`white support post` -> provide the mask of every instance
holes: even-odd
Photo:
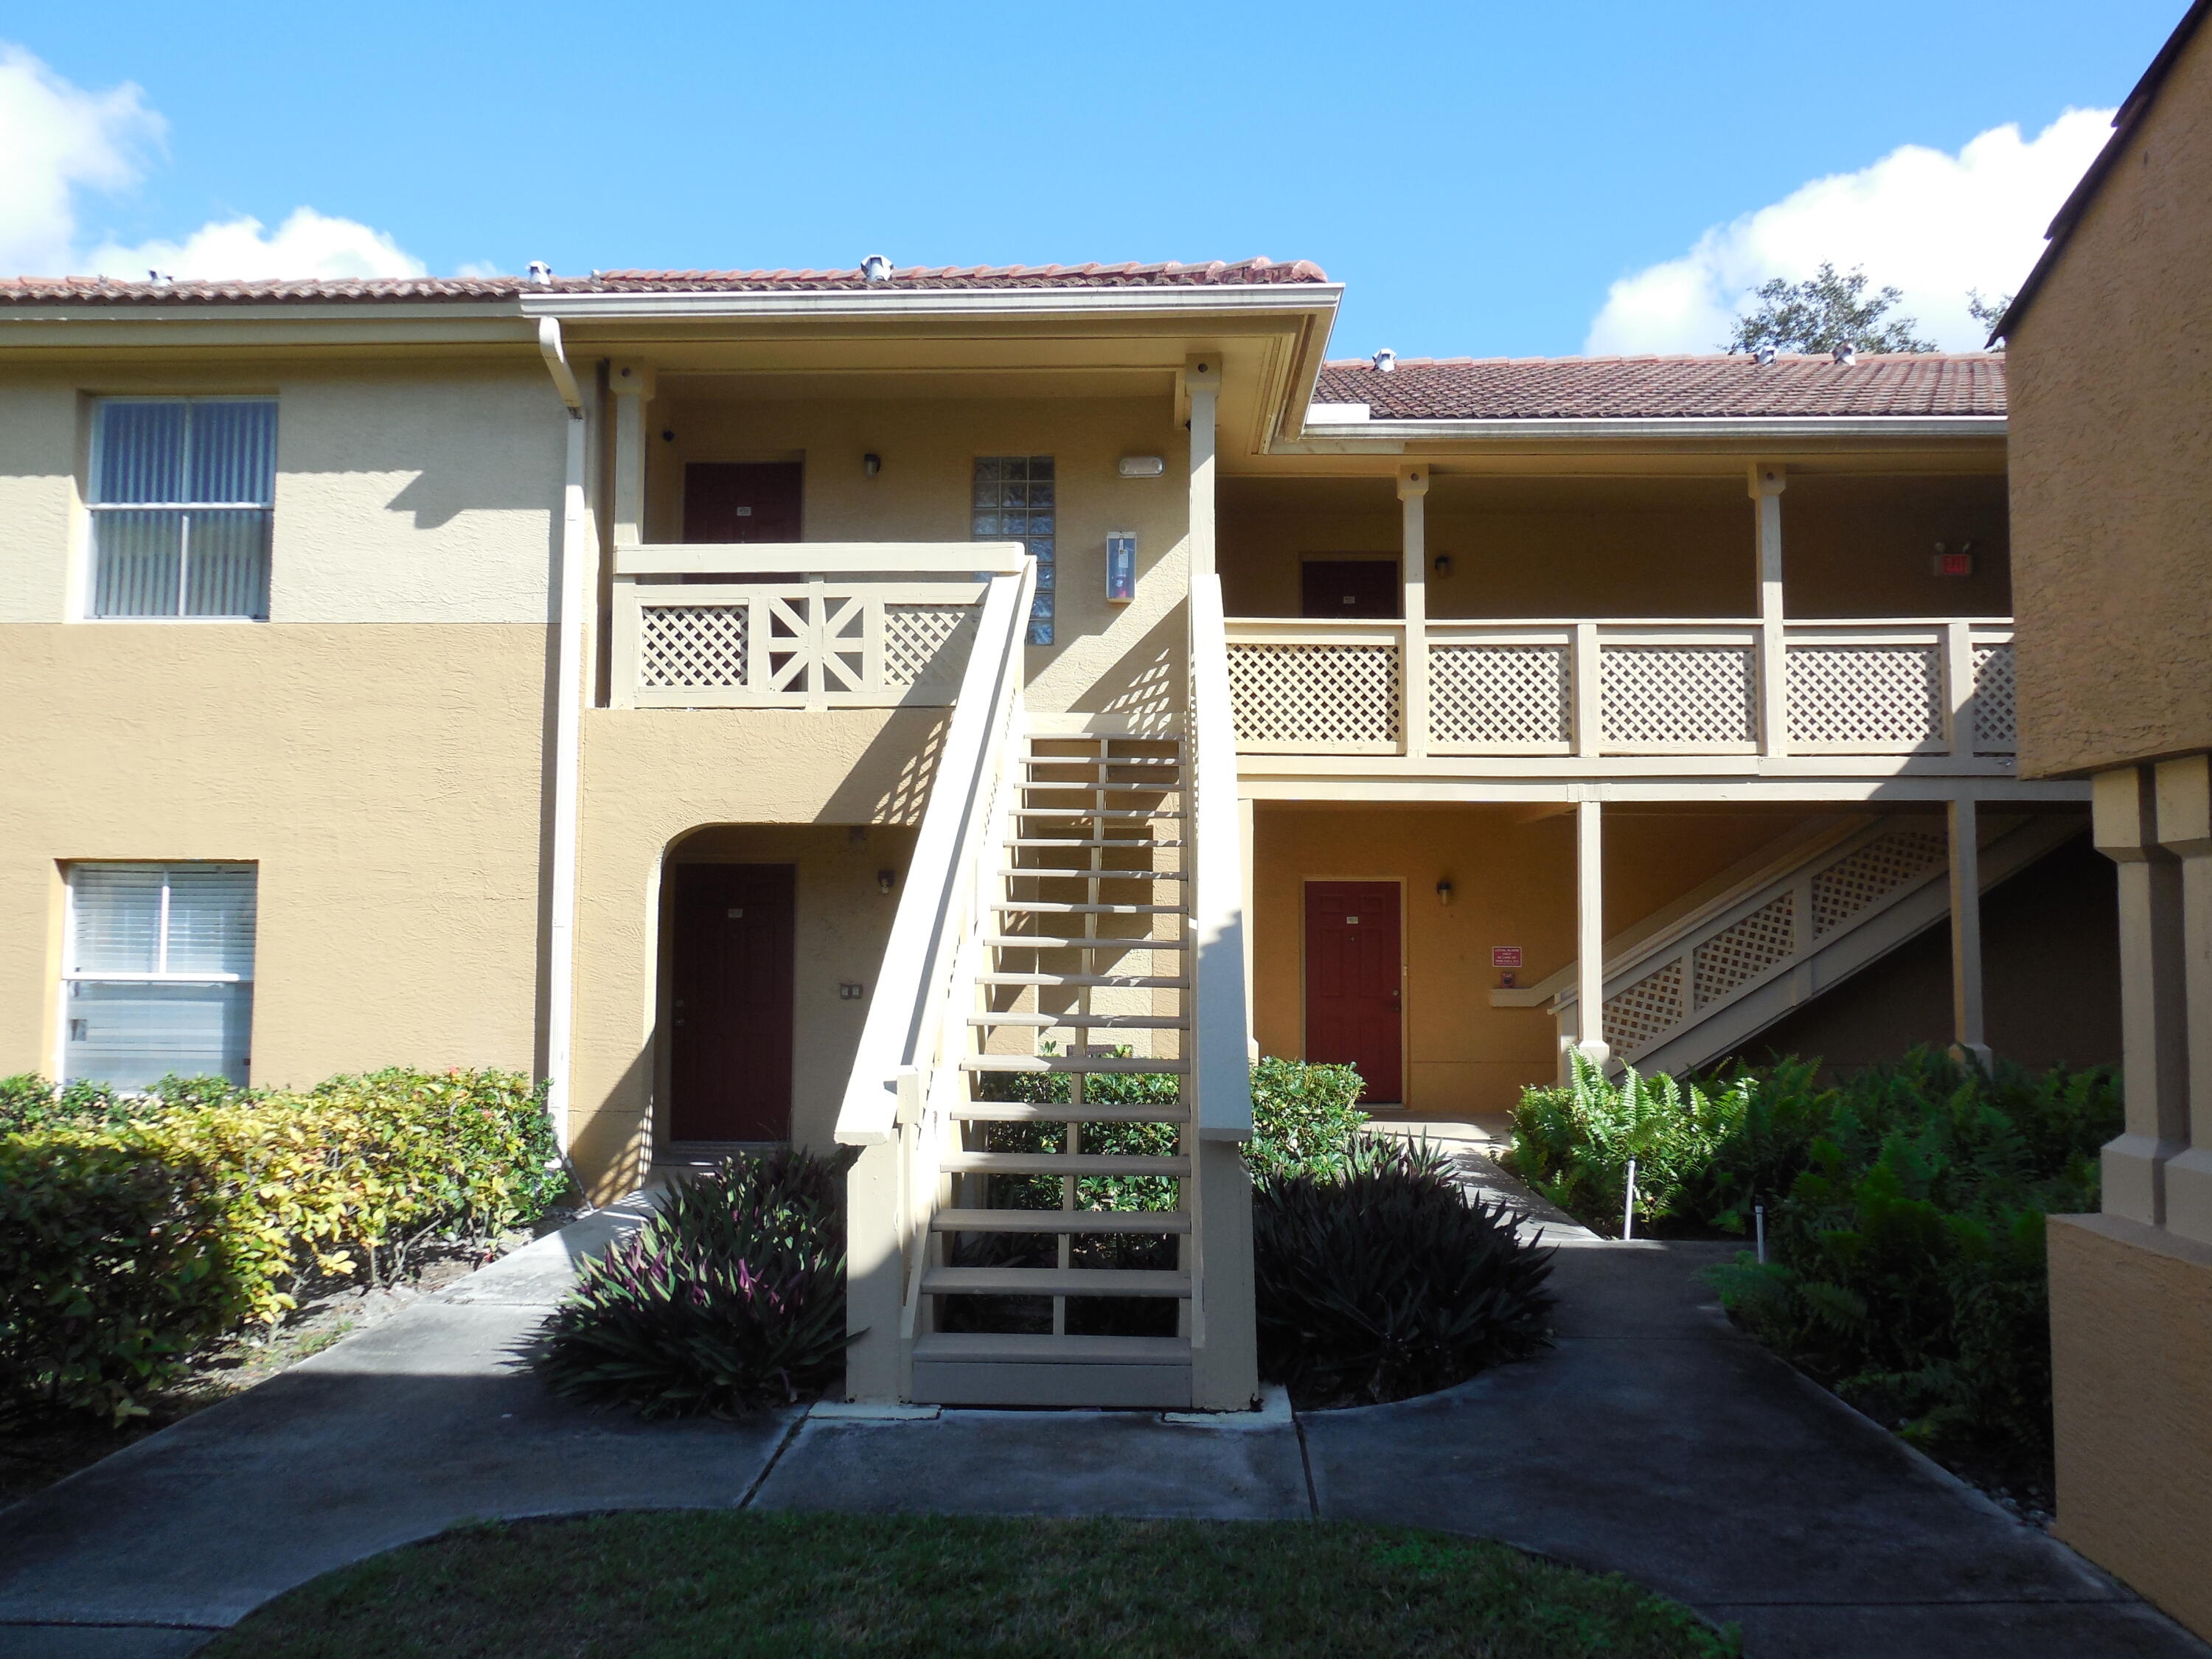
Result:
[[[2161,846],[2179,860],[2180,926],[2187,1055],[2188,1148],[2168,1159],[2164,1168],[2165,1224],[2172,1232],[2212,1244],[2212,757],[2199,754],[2158,764],[2155,774],[2157,833]]]
[[[644,405],[653,396],[655,375],[650,366],[637,362],[618,361],[611,366],[609,384],[617,403],[614,424],[615,455],[612,525],[613,543],[617,549],[643,545],[647,453]]]
[[[1194,577],[1213,574],[1217,568],[1215,487],[1218,401],[1224,378],[1218,354],[1200,354],[1188,358],[1183,374],[1189,409],[1189,488],[1188,517],[1190,574]]]
[[[1973,649],[1970,621],[1955,617],[1946,623],[1943,644],[1945,714],[1948,753],[1954,757],[1971,757],[1975,752],[1977,720]]]
[[[912,1132],[903,1126],[886,1142],[861,1147],[846,1181],[848,1272],[847,1285],[848,1328],[855,1338],[845,1353],[845,1398],[884,1404],[898,1401],[902,1395],[901,1326],[906,1278],[902,1194],[907,1136]]]
[[[1985,1040],[1980,911],[1978,804],[1972,796],[1962,794],[1948,802],[1950,927],[1952,939],[1954,1039],[1950,1052],[1954,1060],[1975,1061],[1986,1069],[1992,1054]]]
[[[1401,565],[1404,621],[1404,752],[1409,759],[1425,759],[1429,751],[1429,663],[1426,636],[1425,578],[1426,569],[1425,501],[1429,487],[1429,469],[1423,464],[1399,467],[1396,489],[1401,503]]]
[[[1602,753],[1602,685],[1600,640],[1595,622],[1585,620],[1574,623],[1571,669],[1571,696],[1573,752],[1579,757],[1595,757]]]
[[[1593,1063],[1602,1069],[1610,1056],[1604,1037],[1603,1005],[1604,996],[1601,808],[1598,799],[1586,799],[1577,802],[1577,1048]]]
[[[1787,483],[1786,468],[1778,463],[1753,463],[1748,471],[1747,489],[1755,507],[1760,640],[1759,684],[1760,752],[1770,757],[1788,754],[1786,633],[1784,590],[1781,495]]]
[[[2118,864],[2125,1115],[2124,1133],[2102,1148],[2103,1212],[2161,1226],[2166,1218],[2166,1165],[2186,1149],[2190,1128],[2185,945],[2181,865],[2159,842],[2154,778],[2151,769],[2127,766],[2099,773],[2092,779],[2095,844]]]
[[[1255,902],[1256,839],[1255,802],[1249,797],[1241,797],[1238,803],[1240,838],[1243,867],[1243,946],[1249,1060],[1256,1062],[1259,1056],[1256,1037],[1256,1016],[1254,963],[1254,919],[1256,915]]]

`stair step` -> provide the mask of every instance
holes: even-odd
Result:
[[[1188,1030],[1189,1021],[1183,1016],[1090,1013],[1069,1010],[1063,1012],[1012,1012],[969,1016],[968,1024],[977,1027],[1024,1026],[1042,1030],[1058,1028],[1073,1029]]]
[[[1180,793],[1181,785],[1167,781],[1122,781],[1105,780],[1092,781],[1066,780],[1032,780],[1024,781],[1019,786],[1024,793],[1054,792],[1089,794],[1109,791],[1124,792],[1139,791],[1160,793]]]
[[[1002,911],[1077,915],[1180,915],[1185,913],[1182,905],[1174,905],[1072,902],[1026,899],[999,901],[991,908]]]
[[[1188,1339],[1114,1336],[1054,1336],[1038,1334],[932,1333],[916,1337],[912,1351],[915,1359],[921,1362],[1005,1364],[1055,1363],[1077,1364],[1188,1365],[1191,1352]]]
[[[993,1122],[1099,1123],[1188,1122],[1188,1111],[1175,1104],[1106,1104],[1099,1103],[968,1102],[951,1108],[947,1115],[960,1121]]]
[[[1015,808],[1015,815],[1023,817],[1048,817],[1132,820],[1179,819],[1185,816],[1181,810],[1137,808],[1021,805]],[[1110,842],[1106,844],[1118,845],[1126,843]]]
[[[1190,1063],[1186,1060],[1132,1056],[1104,1056],[983,1054],[964,1057],[960,1062],[960,1069],[968,1073],[1028,1074],[1188,1074]]]
[[[1158,871],[1149,869],[1092,869],[1063,866],[1012,866],[1003,868],[1000,873],[1008,878],[1035,878],[1047,879],[1076,879],[1182,881],[1188,879],[1187,873],[1180,871]]]
[[[985,985],[1045,988],[1100,988],[1139,989],[1188,989],[1189,980],[1184,975],[1145,975],[1083,974],[1062,974],[1038,971],[993,971],[979,973],[977,981]]]
[[[951,1172],[1059,1177],[1096,1176],[1146,1176],[1185,1177],[1189,1174],[1189,1160],[1186,1156],[981,1152],[962,1151],[940,1154],[939,1168]]]
[[[1118,838],[1097,837],[1080,838],[1022,837],[1010,840],[1006,844],[1012,848],[1087,848],[1141,849],[1182,848],[1183,842],[1177,839]]]
[[[1188,940],[1135,938],[1092,938],[1047,935],[995,934],[984,937],[983,944],[995,949],[1057,950],[1180,951],[1186,948]]]
[[[1065,1295],[1081,1294],[1182,1297],[1191,1294],[1190,1275],[1184,1272],[1121,1269],[985,1267],[935,1267],[924,1270],[920,1288],[924,1294]]]
[[[1042,753],[1033,741],[1024,748],[1022,757],[1025,761],[1052,763],[1164,766],[1178,766],[1182,763],[1181,756],[1115,755],[1095,750],[1088,754],[1052,755]]]
[[[932,1231],[941,1233],[1086,1234],[1188,1235],[1192,1230],[1191,1217],[1185,1212],[974,1209],[947,1208],[939,1210],[932,1220]]]

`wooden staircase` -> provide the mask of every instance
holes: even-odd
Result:
[[[1188,789],[1183,742],[1178,738],[1033,734],[1027,738],[976,979],[977,1000],[957,1097],[949,1103],[940,1203],[931,1214],[912,1325],[911,1399],[942,1404],[1187,1407],[1192,1403],[1194,1127],[1185,1094],[1192,1062]],[[1134,1074],[1174,1079],[1170,1091],[1097,1081]]]

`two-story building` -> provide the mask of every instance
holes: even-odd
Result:
[[[854,1395],[974,1402],[1236,1406],[1254,1394],[1245,1062],[1252,1049],[1358,1065],[1377,1109],[1445,1118],[1501,1112],[1575,1044],[1614,1065],[1688,1066],[1768,1042],[1855,1064],[1927,1039],[2034,1061],[2109,1056],[2110,870],[2081,848],[2087,787],[2015,775],[2001,357],[1326,362],[1340,289],[1303,263],[929,270],[873,259],[852,270],[319,283],[0,283],[0,1067],[143,1085],[171,1070],[289,1085],[378,1064],[514,1066],[550,1079],[562,1141],[598,1195],[632,1189],[649,1166],[768,1142],[849,1145]],[[1176,1182],[1174,1208],[1118,1213],[1081,1203],[1079,1180],[1104,1172]],[[1177,1076],[1175,1103],[1085,1105],[1085,1079],[1119,1070]],[[1176,1123],[1173,1153],[1084,1150],[1081,1123]],[[1004,1208],[995,1176],[1060,1180],[1060,1212]],[[1063,1073],[1069,1099],[1011,1101],[1002,1079]]]

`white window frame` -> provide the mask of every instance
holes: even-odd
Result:
[[[252,871],[256,891],[255,964],[258,970],[258,863],[250,860],[146,860],[88,859],[64,865],[64,902],[61,983],[139,984],[254,984],[256,975],[216,971],[171,972],[167,968],[170,942],[171,872],[179,868],[215,866]],[[157,969],[152,972],[83,971],[78,968],[77,878],[79,871],[94,868],[161,871],[162,880],[157,927]],[[64,988],[55,1033],[55,1078],[66,1075],[70,1031],[70,999]]]
[[[173,616],[104,617],[95,612],[99,589],[99,519],[103,513],[171,511],[258,511],[267,514],[272,531],[275,510],[273,476],[270,501],[243,502],[102,502],[93,500],[102,463],[105,436],[104,408],[117,404],[279,403],[275,394],[246,392],[218,394],[98,394],[91,398],[90,435],[82,501],[86,526],[75,578],[70,620],[97,624],[259,625],[270,618],[240,615],[192,616],[182,614],[182,598],[190,572],[189,520],[184,525],[179,565],[179,611]]]

